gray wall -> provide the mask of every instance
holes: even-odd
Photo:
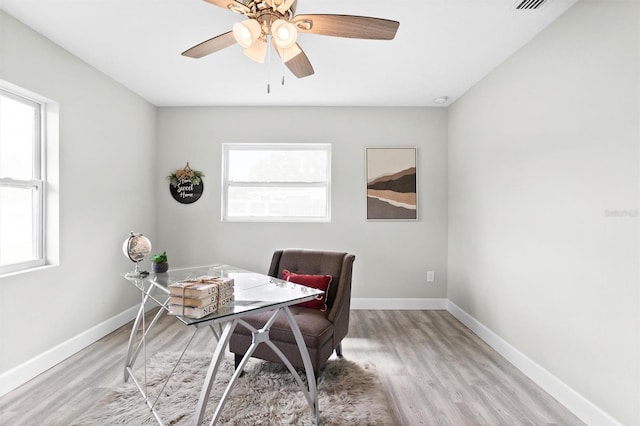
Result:
[[[445,297],[447,233],[446,166],[447,114],[445,109],[421,108],[202,108],[160,108],[158,112],[158,154],[155,184],[158,190],[158,247],[167,250],[172,264],[181,266],[202,264],[216,260],[259,271],[267,271],[273,249],[291,247],[323,248],[348,251],[355,254],[353,296],[360,298],[400,298]],[[226,142],[319,142],[332,144],[332,223],[223,223],[220,219],[221,144]],[[418,146],[419,187],[419,222],[367,222],[365,218],[365,150],[367,146]],[[185,165],[188,160],[191,167],[205,173],[204,194],[198,202],[190,205],[178,204],[170,195],[166,175]],[[427,270],[435,270],[437,283],[426,283]]]
[[[0,374],[130,308],[139,298],[118,275],[119,271],[131,269],[131,264],[121,253],[122,243],[131,229],[151,234],[156,226],[153,213],[154,189],[152,182],[153,163],[150,157],[155,137],[155,108],[136,95],[4,13],[0,10],[0,78],[58,102],[59,106],[59,175],[60,181],[59,204],[59,266],[0,279]]]
[[[449,211],[448,298],[565,383],[625,424],[640,424],[640,305],[638,263],[639,128],[640,70],[639,4],[635,1],[582,1],[455,103],[449,111]]]

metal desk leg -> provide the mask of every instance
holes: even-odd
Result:
[[[316,380],[309,354],[298,325],[288,307],[282,307],[274,312],[262,329],[258,330],[242,319],[238,320],[240,324],[252,332],[252,343],[246,352],[236,370],[235,374],[239,375],[242,371],[246,363],[253,353],[258,345],[263,343],[269,346],[272,350],[281,360],[289,370],[297,382],[309,404],[313,414],[314,425],[319,423],[319,409]],[[269,339],[269,331],[271,326],[275,321],[280,311],[284,312],[296,340],[305,368],[308,384],[306,387],[298,373],[291,363],[278,347]],[[231,385],[230,383],[226,392],[228,392]]]
[[[318,398],[315,375],[310,358],[309,353],[298,325],[288,307],[284,307],[283,309],[295,338],[304,364],[309,388],[310,405],[312,409],[314,418],[314,424],[319,424],[319,411]]]
[[[237,323],[233,326],[234,330],[237,324],[241,324],[247,328],[252,332],[253,342],[246,352],[239,365],[235,370],[224,391],[218,403],[210,424],[212,425],[216,423],[219,417],[230,392],[238,379],[241,375],[246,364],[254,352],[257,346],[261,343],[265,343],[271,346],[287,366],[293,374],[302,390],[305,391],[305,395],[311,405],[311,400],[305,390],[304,384],[295,370],[289,361],[275,345],[269,341],[269,329],[274,322],[280,310],[278,308],[272,315],[262,329],[258,330],[242,319],[233,320]]]
[[[128,368],[132,363],[131,359],[133,355],[133,345],[135,338],[136,333],[145,310],[146,297],[143,297],[142,302],[139,309],[133,325],[128,343],[127,350],[127,354],[125,359],[124,374],[124,381],[127,382],[129,375]]]
[[[145,403],[149,408],[160,426],[164,425],[158,413],[155,409],[155,407],[169,381],[172,377],[198,330],[196,327],[195,329],[171,371],[157,393],[153,401],[147,390],[147,385],[146,370],[145,375],[144,382],[140,383],[136,378],[131,368],[129,368],[130,376],[136,386],[143,397]]]
[[[235,319],[226,323],[213,355],[198,402],[192,425],[198,426],[202,423],[212,385],[231,336],[238,322],[252,331],[253,341],[228,384],[219,402],[210,424],[215,424],[227,399],[228,395],[248,360],[260,343],[265,343],[273,350],[288,368],[296,380],[309,404],[313,414],[313,421],[316,426],[319,422],[319,407],[316,380],[309,353],[298,325],[288,307],[281,307],[275,311],[262,329],[258,330],[253,327],[242,319]],[[308,386],[304,385],[298,373],[283,353],[274,343],[269,340],[269,330],[280,311],[284,312],[297,343],[305,368]]]
[[[133,325],[130,336],[127,349],[127,354],[125,359],[124,374],[124,381],[127,382],[129,377],[129,369],[132,368],[142,347],[144,341],[147,335],[161,317],[166,311],[162,308],[158,311],[149,325],[149,326],[142,330],[142,336],[134,350],[135,337],[140,326],[141,321],[144,323],[145,308],[147,300],[149,299],[149,295],[143,295],[140,307]]]
[[[204,382],[198,402],[193,420],[193,426],[199,426],[203,419],[212,385],[228,344],[230,338],[238,322],[234,318],[234,320],[226,322],[223,331],[217,344]],[[216,412],[212,421],[212,425],[215,422],[225,401],[224,402],[226,394],[219,402]]]

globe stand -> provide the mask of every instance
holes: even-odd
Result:
[[[143,278],[148,276],[150,272],[146,271],[140,271],[139,264],[141,263],[139,261],[135,262],[135,270],[124,275],[128,278]]]

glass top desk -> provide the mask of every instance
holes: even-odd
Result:
[[[253,342],[229,382],[219,402],[210,424],[215,424],[220,414],[228,395],[247,362],[259,344],[267,344],[279,357],[291,372],[301,388],[312,410],[314,424],[318,423],[319,414],[318,399],[315,378],[308,351],[299,328],[288,306],[314,299],[322,291],[227,265],[217,264],[216,265],[191,268],[173,269],[165,273],[138,277],[123,273],[121,275],[141,292],[141,303],[130,335],[124,369],[124,379],[132,378],[158,423],[163,424],[155,407],[162,389],[154,399],[146,393],[146,384],[140,382],[134,375],[134,364],[141,350],[146,348],[146,339],[150,331],[162,315],[169,311],[169,284],[190,279],[205,277],[229,277],[234,279],[234,301],[208,316],[196,319],[178,315],[174,317],[188,326],[194,326],[194,331],[176,363],[179,363],[198,330],[204,327],[210,328],[216,337],[217,343],[203,385],[193,418],[193,425],[198,426],[202,423],[212,385],[232,333],[238,324],[248,328],[253,333]],[[279,314],[285,315],[295,337],[305,368],[308,385],[304,384],[299,375],[286,357],[269,339],[269,329]],[[242,319],[245,315],[263,311],[273,311],[272,315],[263,328],[258,330]],[[145,306],[150,299],[161,306],[151,322],[147,325],[145,319]],[[220,334],[213,326],[219,325]],[[136,338],[139,329],[142,337]],[[146,370],[146,356],[143,364]],[[166,382],[172,378],[170,374]]]

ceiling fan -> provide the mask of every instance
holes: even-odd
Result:
[[[237,43],[243,47],[246,55],[257,62],[264,62],[268,46],[268,39],[289,70],[299,79],[313,74],[314,70],[308,58],[297,42],[297,33],[305,33],[349,38],[387,40],[394,39],[400,22],[386,19],[349,15],[325,14],[295,14],[297,0],[204,0],[212,4],[246,16],[247,20],[235,23],[232,30],[214,37],[196,45],[182,53],[183,56],[198,58],[211,54]]]

